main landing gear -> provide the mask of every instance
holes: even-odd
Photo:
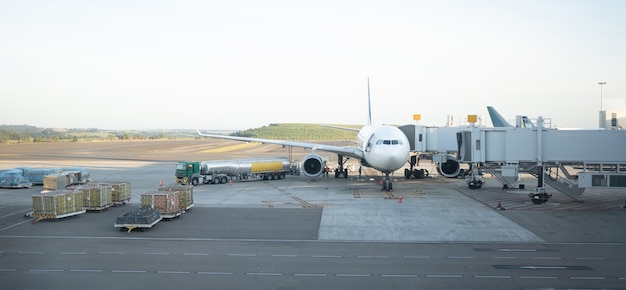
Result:
[[[335,178],[338,178],[343,177],[346,179],[348,179],[348,169],[346,168],[344,168],[344,164],[343,155],[338,155],[338,166],[335,170]],[[346,160],[347,161],[349,158],[346,159]]]

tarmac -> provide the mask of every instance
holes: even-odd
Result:
[[[526,195],[516,192],[503,192],[496,180],[488,181],[481,190],[469,190],[463,179],[447,179],[435,174],[423,179],[394,178],[394,191],[388,192],[382,191],[377,183],[381,176],[365,170],[361,179],[353,173],[348,179],[337,179],[330,177],[309,178],[302,176],[287,176],[284,180],[262,181],[235,181],[230,184],[207,184],[194,187],[194,208],[312,208],[321,210],[317,239],[327,241],[458,242],[544,242],[552,240],[614,241],[626,242],[623,202],[626,193],[622,190],[594,193],[582,203],[571,201],[555,192],[554,200],[542,205],[533,205]],[[91,171],[91,180],[110,181],[129,181],[132,185],[132,195],[128,207],[138,207],[141,193],[157,190],[160,184],[170,184],[173,178],[176,156],[169,156],[169,152],[183,152],[185,148],[207,148],[206,142],[189,143],[178,143],[158,143],[161,147],[151,149],[152,156],[170,160],[148,160],[137,153],[134,160],[128,160],[131,153],[106,143],[69,149],[64,147],[41,154],[1,154],[0,168],[23,166],[39,167],[82,166]],[[0,205],[31,206],[31,196],[41,191],[41,185],[29,189],[0,189]],[[271,150],[256,152],[256,156],[272,154],[279,157],[280,147],[269,146]],[[581,219],[581,214],[572,214],[572,208],[592,213]],[[234,151],[239,155],[253,154],[258,147],[251,146],[250,152]],[[129,142],[137,150],[155,143],[140,144]],[[435,172],[434,165],[425,163],[422,168]],[[526,192],[533,191],[532,180],[527,180]],[[223,152],[212,159],[224,159],[229,155]],[[502,202],[502,208],[496,207]],[[548,209],[538,211],[531,209]]]
[[[213,160],[256,156],[263,157],[288,155],[280,146],[249,145],[243,149],[235,143],[201,140],[163,142],[159,141],[107,142],[92,144],[20,144],[16,146],[0,145],[0,168],[82,166],[90,171],[92,180],[132,183],[131,199],[127,204],[60,219],[35,220],[24,215],[32,210],[32,197],[42,190],[41,186],[25,189],[0,189],[0,281],[9,289],[81,289],[85,287],[149,289],[168,287],[202,289],[208,286],[221,289],[416,289],[624,289],[623,267],[626,260],[626,215],[624,190],[587,190],[583,202],[574,201],[550,188],[551,200],[541,205],[533,205],[527,194],[535,189],[536,178],[522,178],[526,190],[504,190],[498,182],[486,175],[486,185],[478,190],[469,190],[463,179],[449,179],[433,174],[429,178],[408,180],[396,174],[393,181],[394,190],[386,193],[377,182],[381,176],[366,169],[361,179],[353,173],[347,180],[328,177],[311,178],[289,175],[283,180],[261,181],[234,181],[230,184],[206,184],[193,187],[194,206],[178,217],[160,222],[150,229],[127,232],[113,226],[117,216],[139,207],[141,194],[172,183],[176,160]],[[292,158],[297,161],[310,151],[294,151]],[[433,163],[421,163],[421,168],[436,172]]]

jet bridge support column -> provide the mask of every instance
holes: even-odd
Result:
[[[534,192],[530,193],[529,196],[534,204],[540,204],[547,201],[551,196],[545,192],[545,185],[544,178],[545,172],[543,164],[543,123],[544,119],[540,116],[537,121],[537,142],[536,146],[537,152],[537,165],[538,183],[537,187]]]

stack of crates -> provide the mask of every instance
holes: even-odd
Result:
[[[131,197],[131,182],[125,182],[103,181],[92,181],[88,184],[96,185],[109,186],[112,188],[111,196],[111,200],[113,204],[120,205],[124,204],[129,201],[130,201]]]
[[[112,193],[112,200],[114,204],[123,204],[131,200],[131,183],[129,182],[111,182],[110,184],[113,190]]]
[[[70,185],[68,177],[69,176],[65,173],[59,172],[61,173],[52,173],[44,176],[43,181],[43,187],[44,191],[54,191],[64,189],[69,185]]]
[[[72,188],[83,193],[83,205],[86,210],[97,210],[97,211],[105,209],[113,205],[112,200],[112,187],[108,185],[86,185],[84,186],[77,186]]]
[[[163,218],[171,218],[179,216],[182,212],[180,205],[180,195],[179,191],[154,191],[141,194],[141,207],[149,207],[158,210]]]
[[[33,212],[32,216],[38,218],[38,220],[45,219],[56,219],[74,215],[85,213],[83,206],[83,194],[81,191],[67,190],[61,190],[57,191],[54,191],[32,195],[33,205]]]
[[[170,184],[170,185],[159,187],[158,191],[168,191],[170,192],[175,191],[179,191],[179,203],[180,207],[184,212],[194,206],[193,193],[193,185]]]

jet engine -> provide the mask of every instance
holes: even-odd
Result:
[[[437,170],[438,173],[443,176],[449,178],[456,178],[457,176],[460,172],[460,165],[458,161],[454,160],[451,158],[445,158],[447,159],[443,162],[438,163]]]
[[[322,157],[314,153],[311,153],[304,158],[302,162],[302,169],[303,171],[305,176],[310,177],[315,177],[319,176],[323,173],[325,165],[324,161],[323,161]]]

